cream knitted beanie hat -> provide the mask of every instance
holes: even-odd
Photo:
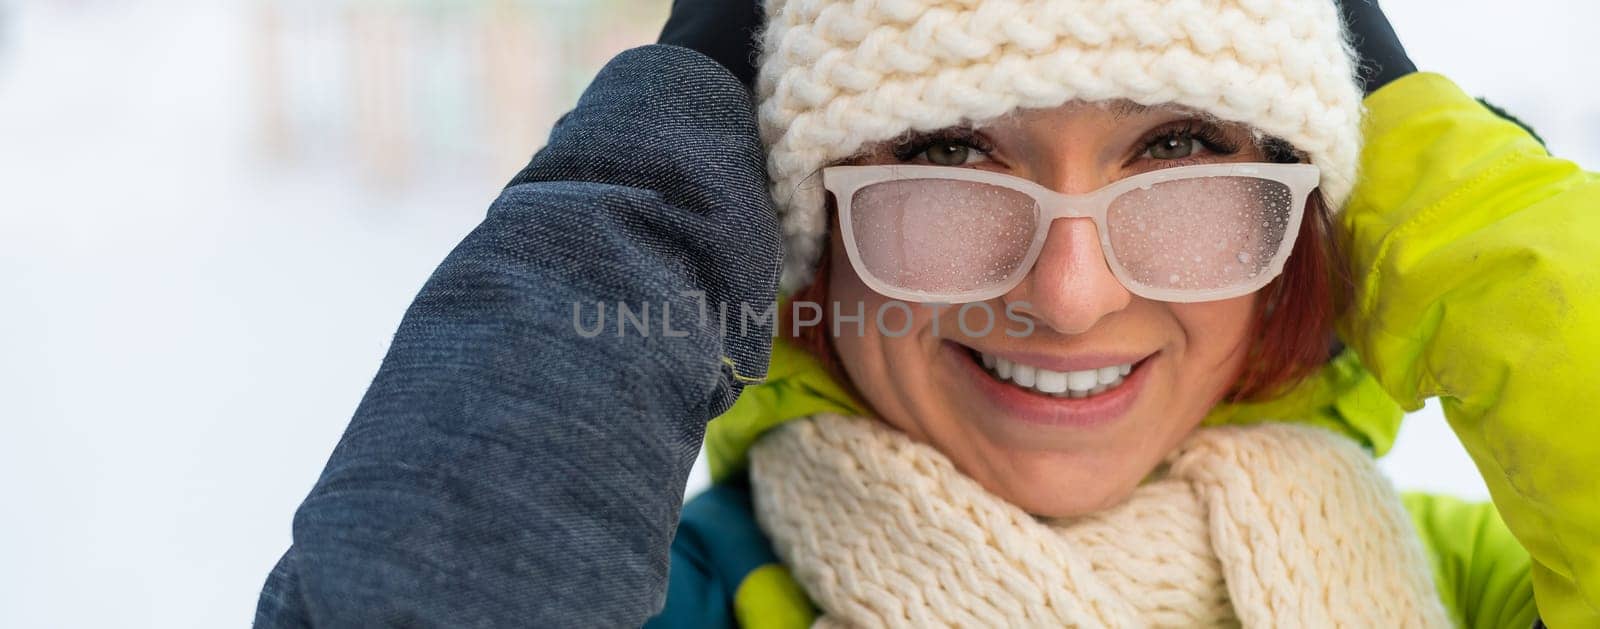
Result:
[[[807,285],[828,233],[820,169],[865,147],[914,130],[935,130],[967,122],[978,126],[1017,109],[1054,107],[1072,101],[1128,100],[1144,105],[1171,104],[1191,108],[1287,141],[1322,169],[1321,190],[1332,208],[1341,207],[1352,189],[1360,147],[1361,92],[1342,22],[1332,0],[765,0],[768,23],[763,35],[757,90],[762,138],[768,148],[772,193],[783,223],[786,245],[782,287],[788,293]]]

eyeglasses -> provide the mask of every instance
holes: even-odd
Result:
[[[1260,289],[1281,273],[1298,233],[1306,200],[1321,178],[1318,167],[1304,164],[1232,163],[1167,168],[1124,178],[1091,193],[1067,196],[1020,177],[969,168],[915,165],[840,166],[823,169],[824,186],[836,197],[847,252],[854,269],[870,288],[890,298],[919,302],[960,303],[992,299],[1018,286],[1038,259],[1053,220],[1064,218],[1093,218],[1109,270],[1130,292],[1149,299],[1170,302],[1204,302],[1240,296]]]

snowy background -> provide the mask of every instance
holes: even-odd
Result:
[[[433,267],[472,225],[601,63],[617,50],[652,39],[665,15],[667,0],[506,0],[475,3],[413,0],[192,1],[0,0],[0,627],[222,627],[248,624],[264,575],[288,544],[291,513],[312,484],[376,367],[404,308]],[[1420,66],[1440,71],[1525,118],[1565,157],[1600,166],[1600,40],[1600,3],[1577,0],[1388,0],[1385,5]],[[1483,484],[1432,405],[1407,423],[1385,467],[1401,486],[1483,498]]]

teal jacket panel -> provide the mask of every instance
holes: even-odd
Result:
[[[677,533],[672,544],[667,601],[663,611],[644,625],[648,629],[738,627],[734,611],[735,594],[747,576],[761,566],[780,562],[754,519],[749,484],[742,474],[712,486],[692,499],[685,505]]]

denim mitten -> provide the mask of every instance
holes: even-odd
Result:
[[[638,626],[663,606],[669,553],[687,477],[710,419],[730,406],[744,383],[763,377],[770,348],[771,320],[723,334],[719,308],[766,310],[774,300],[781,256],[779,227],[770,203],[753,107],[742,84],[719,64],[689,49],[657,45],[628,50],[609,63],[539,151],[429,279],[403,318],[389,352],[321,476],[293,519],[293,545],[272,570],[258,602],[257,626]],[[619,331],[616,315],[619,302],[636,315]]]

